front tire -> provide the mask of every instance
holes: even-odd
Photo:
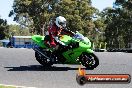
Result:
[[[95,68],[99,65],[99,60],[97,56],[93,53],[83,53],[80,58],[80,61],[84,67],[85,66],[87,69],[91,69],[91,70]]]

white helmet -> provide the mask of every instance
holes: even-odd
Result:
[[[60,16],[58,17],[57,17],[55,22],[58,27],[66,27],[66,19],[64,17]]]

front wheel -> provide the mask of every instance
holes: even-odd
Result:
[[[92,69],[96,68],[99,64],[99,60],[97,56],[93,53],[83,53],[80,58],[80,61],[84,67],[85,66],[87,69]]]

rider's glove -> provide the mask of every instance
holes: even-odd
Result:
[[[65,46],[65,43],[61,42],[58,37],[53,38],[59,43],[64,46]]]

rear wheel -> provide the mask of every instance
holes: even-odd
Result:
[[[82,64],[84,66],[88,69],[92,69],[96,68],[99,64],[99,60],[97,56],[95,54],[91,53],[83,53],[80,58],[80,61]]]
[[[54,64],[49,60],[44,57],[40,54],[36,52],[35,51],[35,56],[37,61],[42,65],[45,66],[50,66]]]

